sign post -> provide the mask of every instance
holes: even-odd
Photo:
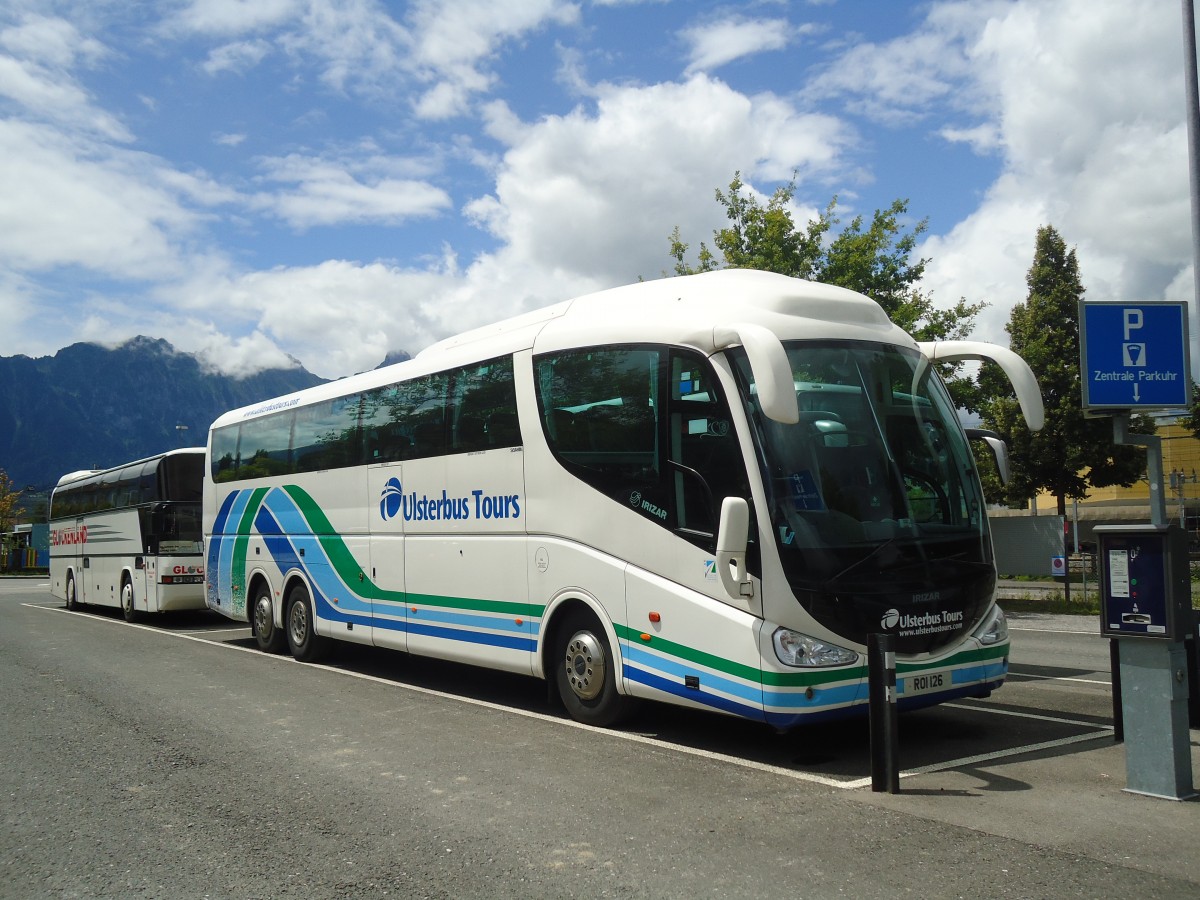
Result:
[[[1186,545],[1182,532],[1170,530],[1166,521],[1161,442],[1159,436],[1131,434],[1128,429],[1131,411],[1188,407],[1191,397],[1187,303],[1181,302],[1135,303],[1079,303],[1082,397],[1084,414],[1113,416],[1114,444],[1146,446],[1152,524],[1121,529],[1097,527],[1101,566],[1101,630],[1111,638],[1114,693],[1114,722],[1126,741],[1127,791],[1178,800],[1194,796],[1186,704],[1188,695],[1187,670],[1183,639],[1192,611],[1186,573]]]
[[[1108,415],[1118,411],[1187,407],[1191,400],[1187,316],[1187,304],[1183,302],[1160,302],[1131,305],[1116,303],[1086,303],[1080,303],[1080,334],[1082,363],[1083,407],[1086,413],[1106,409]]]

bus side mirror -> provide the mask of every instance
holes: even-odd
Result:
[[[740,599],[753,596],[753,585],[747,573],[745,557],[748,543],[749,527],[749,506],[746,500],[740,497],[726,497],[722,502],[717,540],[716,563],[717,572],[724,588],[731,598]]]
[[[985,430],[970,428],[966,430],[967,437],[973,441],[983,441],[989,448],[994,458],[1000,480],[1002,485],[1008,485],[1010,474],[1009,460],[1007,446],[997,433]]]

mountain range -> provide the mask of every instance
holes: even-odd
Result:
[[[213,372],[194,354],[180,352],[165,340],[140,336],[112,349],[89,343],[76,343],[49,357],[0,357],[0,469],[6,470],[15,488],[51,488],[62,475],[76,470],[114,466],[172,448],[205,445],[209,425],[223,412],[325,382],[296,363],[296,367],[266,370],[241,379]]]

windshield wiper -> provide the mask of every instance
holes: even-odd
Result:
[[[873,547],[869,552],[856,561],[851,563],[834,576],[826,580],[825,585],[826,589],[831,586],[853,570],[861,566],[884,549],[896,541],[896,535]]]

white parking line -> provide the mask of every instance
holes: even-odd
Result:
[[[1010,669],[1008,676],[1010,679],[1015,677],[1044,680],[1074,682],[1084,684],[1091,684],[1111,687],[1111,681],[1107,681],[1081,678],[1068,676],[1049,676],[1026,673],[1015,672]]]
[[[787,778],[845,790],[865,788],[873,784],[870,777],[851,780],[838,779],[711,751],[679,745],[645,735],[590,726],[570,719],[449,693],[321,664],[300,663],[288,656],[262,653],[258,648],[235,645],[210,640],[195,633],[172,632],[119,619],[95,617],[85,612],[67,610],[63,607],[24,603],[27,607],[82,616],[94,621],[136,628],[155,634],[185,639],[217,647],[255,654],[258,658],[278,664],[300,665],[397,689],[519,716],[558,726],[589,732],[609,738],[627,741]],[[1011,757],[1095,739],[1112,734],[1113,728],[1071,719],[957,704],[944,704],[948,707],[972,712],[1023,717],[1055,723],[1088,728],[1090,733],[951,760],[901,771],[900,778],[906,778]],[[221,629],[216,632],[243,629]]]

